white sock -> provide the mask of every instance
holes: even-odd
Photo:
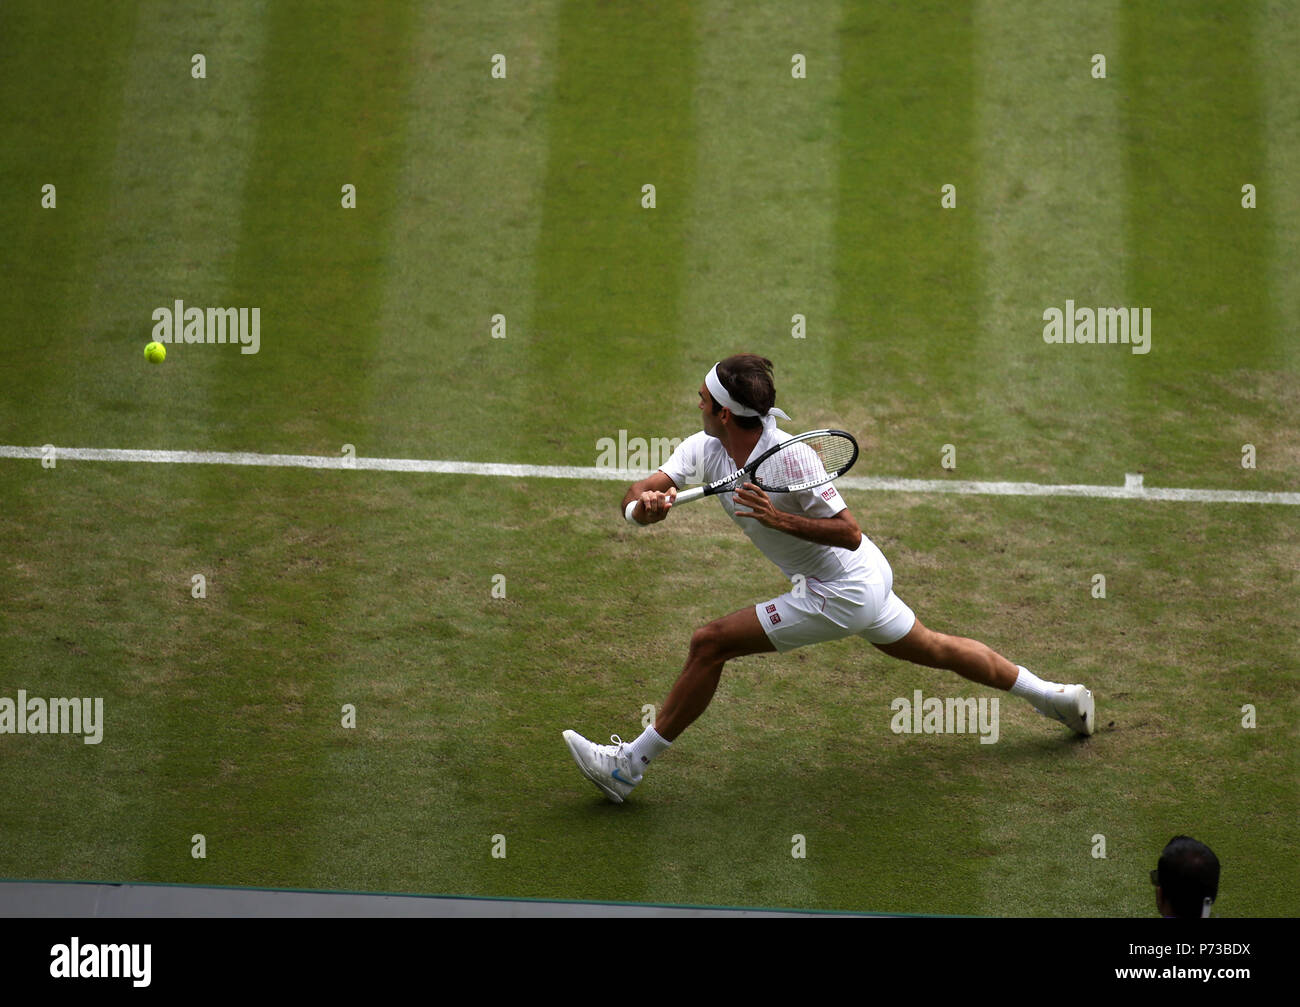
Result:
[[[670,747],[672,743],[662,738],[651,725],[629,746],[629,755],[636,773],[641,774],[651,761]]]
[[[1018,676],[1010,691],[1013,695],[1021,696],[1026,699],[1037,709],[1041,712],[1046,708],[1048,701],[1048,694],[1063,687],[1057,683],[1045,681],[1040,679],[1027,669],[1022,666],[1017,666]]]

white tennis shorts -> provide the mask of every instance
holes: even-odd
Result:
[[[892,590],[892,569],[879,549],[867,540],[862,544],[868,553],[868,574],[861,578],[828,582],[807,578],[805,583],[795,585],[792,591],[756,605],[756,614],[769,639],[780,653],[808,645],[858,635],[872,643],[885,644],[895,642],[909,633],[915,622],[914,612]]]

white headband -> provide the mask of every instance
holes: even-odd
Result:
[[[705,383],[709,391],[717,402],[731,411],[733,415],[745,417],[756,417],[762,415],[756,410],[742,405],[734,400],[726,390],[717,374],[717,364],[706,374]],[[776,417],[789,420],[789,416],[774,405],[764,417],[764,425],[774,425]]]

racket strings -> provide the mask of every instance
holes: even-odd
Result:
[[[794,491],[819,485],[834,478],[850,464],[854,457],[854,444],[846,438],[835,435],[824,435],[800,441],[792,441],[760,464],[756,472],[757,482],[778,491]]]

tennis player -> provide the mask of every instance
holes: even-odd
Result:
[[[723,508],[757,546],[793,582],[791,591],[715,620],[693,632],[685,665],[650,727],[630,744],[613,735],[612,745],[595,744],[570,729],[562,734],[581,771],[611,800],[620,804],[641,781],[646,770],[710,704],[726,661],[748,654],[788,650],[856,634],[888,655],[920,665],[950,670],[972,681],[1025,698],[1039,712],[1086,736],[1094,732],[1094,702],[1086,687],[1044,681],[977,641],[929,630],[892,589],[892,569],[880,550],[862,532],[832,483],[802,491],[769,495],[751,482],[733,492],[716,495]],[[698,392],[704,429],[683,441],[660,470],[629,488],[623,500],[625,518],[643,526],[661,521],[670,514],[677,491],[689,482],[707,483],[727,476],[791,435],[777,428],[777,420],[790,418],[776,407],[771,361],[750,353],[723,359],[710,370]]]

